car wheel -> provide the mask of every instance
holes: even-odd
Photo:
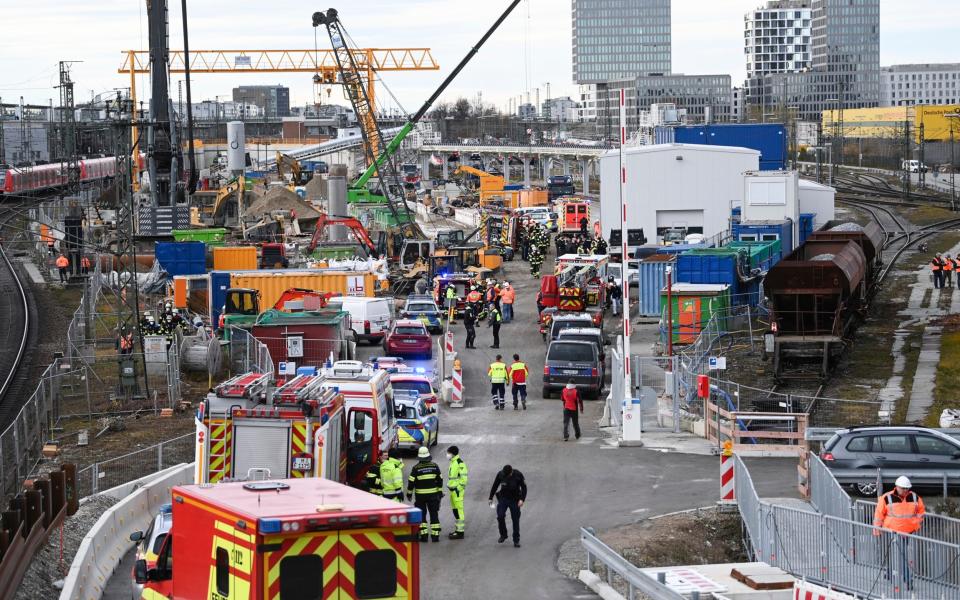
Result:
[[[548,387],[544,386],[542,389],[542,396],[545,400],[550,398],[550,390]]]
[[[876,497],[877,493],[877,485],[875,481],[863,482],[853,484],[854,491],[864,497]]]

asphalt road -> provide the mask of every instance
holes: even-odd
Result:
[[[441,442],[432,454],[446,474],[445,447],[456,444],[469,468],[466,508],[466,540],[452,541],[445,537],[453,528],[453,518],[446,498],[441,509],[442,541],[421,545],[422,600],[488,600],[492,598],[561,599],[594,597],[584,586],[561,575],[555,566],[561,544],[578,535],[580,527],[609,528],[659,514],[714,504],[719,494],[719,463],[716,457],[685,455],[635,448],[616,448],[603,440],[596,424],[602,413],[602,402],[588,401],[581,422],[582,440],[562,441],[562,411],[559,399],[543,400],[539,393],[545,346],[537,330],[535,300],[537,285],[530,277],[527,263],[519,261],[507,264],[505,277],[517,288],[516,321],[502,326],[500,351],[488,348],[493,338],[485,324],[478,329],[477,350],[462,349],[464,331],[461,322],[454,327],[455,343],[463,358],[466,408],[452,409],[441,406]],[[486,502],[495,473],[506,463],[524,472],[530,492],[521,517],[521,548],[498,543],[495,515]],[[514,412],[509,406],[503,411],[493,411],[485,371],[498,351],[508,362],[515,351],[530,367],[528,410]],[[796,460],[762,459],[749,462],[759,493],[766,496],[795,496]],[[105,598],[128,599],[130,566],[123,564],[112,579]],[[360,346],[361,358],[383,353],[380,346]],[[605,330],[613,332],[617,324],[609,319]],[[408,469],[415,461],[412,455],[406,461]]]

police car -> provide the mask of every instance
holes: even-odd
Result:
[[[413,319],[420,320],[427,328],[432,333],[440,333],[444,329],[441,320],[441,313],[434,299],[429,295],[412,295],[407,298],[405,306],[401,314],[401,318]]]
[[[398,447],[402,449],[416,449],[423,446],[427,447],[437,445],[439,434],[439,418],[436,406],[428,407],[424,399],[415,391],[410,391],[394,389],[394,400],[398,432]]]
[[[146,561],[148,569],[154,568],[161,548],[172,527],[172,504],[167,503],[161,506],[146,532],[137,531],[129,535],[130,540],[137,543],[135,561],[142,560]],[[142,591],[142,585],[138,584],[138,591]],[[140,597],[138,592],[137,597]]]
[[[434,387],[434,378],[422,367],[400,366],[391,371],[391,384],[395,394],[409,394],[416,392],[429,408],[437,408],[438,396]]]

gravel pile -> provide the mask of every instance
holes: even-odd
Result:
[[[15,600],[34,600],[38,598],[59,598],[60,590],[54,584],[65,577],[76,552],[83,538],[104,512],[117,502],[115,498],[99,495],[89,498],[81,504],[77,514],[65,518],[63,523],[62,552],[63,556],[61,565],[61,538],[59,529],[53,530],[46,545],[42,546],[28,568],[15,596]]]
[[[325,203],[327,195],[327,181],[321,175],[315,175],[304,187],[309,200],[320,203]]]
[[[830,231],[847,232],[859,232],[863,230],[863,228],[860,224],[852,222],[848,222],[839,224],[831,228]]]
[[[321,214],[308,203],[304,201],[295,193],[283,187],[275,187],[264,196],[250,205],[245,212],[246,217],[259,218],[263,216],[268,216],[275,211],[295,211],[298,219],[302,221],[306,220],[317,219]]]
[[[813,261],[833,261],[836,255],[832,253],[824,253],[813,256],[810,260]]]

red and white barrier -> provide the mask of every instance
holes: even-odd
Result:
[[[721,454],[721,476],[720,480],[721,486],[720,505],[732,505],[736,504],[734,483],[734,461],[731,442],[725,442],[723,450]]]
[[[827,588],[803,581],[795,581],[793,600],[856,600],[855,596],[850,595]]]
[[[445,343],[445,353],[449,355],[454,352],[453,339],[453,333],[448,331],[446,334]]]
[[[464,406],[463,397],[462,369],[455,368],[453,371],[452,382],[451,407],[460,407]]]

